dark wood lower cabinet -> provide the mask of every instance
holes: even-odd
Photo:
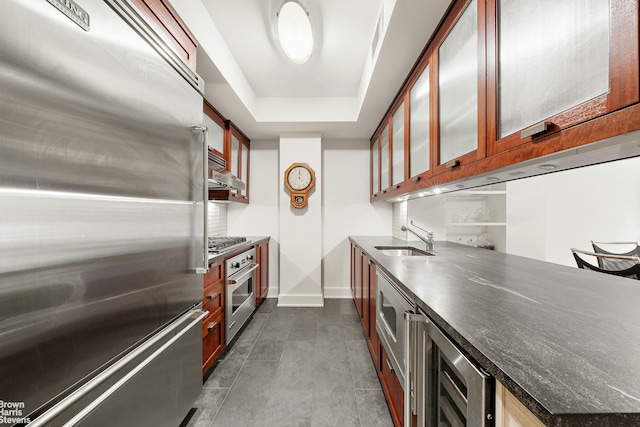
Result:
[[[210,313],[203,321],[202,337],[203,341],[202,349],[203,353],[202,364],[203,375],[210,368],[219,356],[224,348],[225,339],[224,334],[224,300],[225,296],[224,269],[224,261],[217,261],[209,264],[209,272],[204,277],[204,289],[202,305],[202,309]]]
[[[203,370],[203,374],[209,369],[221,353],[224,348],[225,337],[224,336],[224,314],[221,309],[216,312],[211,314],[203,320],[202,331]]]
[[[395,372],[382,345],[380,345],[380,363],[381,367],[379,373],[383,390],[387,399],[394,424],[399,427],[403,426],[404,414],[404,392],[401,384],[397,377]]]
[[[269,249],[269,241],[265,241],[255,247],[256,251],[256,261],[259,267],[256,272],[256,287],[255,291],[256,299],[256,307],[258,307],[267,297],[269,286],[269,268],[268,263],[269,257],[268,253]]]
[[[360,248],[352,244],[350,253],[351,263],[351,292],[363,327],[363,331],[382,386],[383,391],[391,412],[391,416],[396,427],[403,427],[404,401],[404,391],[389,361],[379,338],[376,327],[377,285],[376,266]]]

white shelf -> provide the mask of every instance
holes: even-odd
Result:
[[[506,226],[506,222],[463,222],[461,223],[447,223],[446,226],[465,227],[477,227]]]

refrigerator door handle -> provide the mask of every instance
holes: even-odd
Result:
[[[196,309],[186,313],[172,324],[121,359],[90,381],[44,413],[28,425],[32,427],[41,427],[47,425],[63,412],[117,373],[133,360],[167,337],[187,321],[188,323],[159,348],[147,357],[141,363],[131,370],[70,420],[64,424],[65,427],[75,425],[87,416],[105,400],[112,395],[141,370],[155,359],[170,346],[205,318],[210,312]]]
[[[203,266],[195,269],[195,274],[206,274],[209,272],[208,259],[208,127],[204,126],[193,126],[193,132],[202,134],[203,174],[202,180],[203,190],[203,221]]]

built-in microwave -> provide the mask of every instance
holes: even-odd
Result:
[[[405,293],[395,286],[387,276],[378,269],[377,270],[376,326],[376,329],[391,363],[403,388],[405,383],[405,327],[404,312],[412,309],[413,305],[409,300]]]

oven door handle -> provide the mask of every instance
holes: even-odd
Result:
[[[231,279],[231,278],[227,279],[226,284],[229,285],[234,285],[243,281],[245,277],[249,275],[254,271],[260,266],[258,264],[254,264],[253,266],[244,272],[239,277]]]

